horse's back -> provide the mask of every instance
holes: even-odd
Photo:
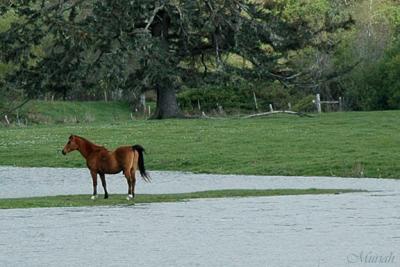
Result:
[[[118,147],[113,153],[115,156],[117,160],[123,169],[130,169],[134,167],[134,164],[135,154],[132,148],[132,146],[120,146],[122,147]]]
[[[88,167],[102,173],[109,174],[113,174],[118,173],[121,171],[129,170],[136,166],[134,159],[135,159],[135,154],[131,146],[123,146],[119,147],[113,151],[110,151],[104,148],[97,150],[94,156],[90,160]]]

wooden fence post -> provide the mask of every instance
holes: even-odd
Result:
[[[315,101],[318,113],[321,113],[321,105],[320,94],[316,94],[316,101]]]
[[[140,94],[139,98],[140,104],[139,110],[141,110],[142,108],[144,116],[146,116],[147,111],[146,104],[146,98],[145,93],[141,93],[143,94]]]
[[[253,96],[255,105],[255,109],[258,110],[258,105],[256,95],[254,91],[253,92]]]
[[[104,94],[104,98],[105,102],[108,102],[108,95],[106,90],[104,88],[103,92]]]
[[[7,125],[10,125],[10,122],[7,115],[4,116],[4,117],[6,121]]]

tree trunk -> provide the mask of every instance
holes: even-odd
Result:
[[[152,117],[152,119],[156,119],[177,118],[181,118],[183,117],[178,106],[176,98],[176,94],[175,89],[170,87],[166,88],[161,88],[159,85],[156,90],[157,92],[157,104],[155,113]]]

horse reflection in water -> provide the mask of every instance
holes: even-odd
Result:
[[[108,198],[108,194],[106,185],[105,174],[116,174],[122,171],[127,180],[128,186],[128,194],[127,199],[129,200],[135,197],[136,170],[139,170],[141,176],[146,182],[150,182],[150,177],[145,169],[143,153],[145,151],[143,147],[139,145],[127,146],[123,146],[119,147],[113,151],[108,151],[105,147],[97,145],[82,137],[75,135],[71,135],[67,143],[62,150],[62,154],[65,155],[70,152],[78,150],[85,159],[91,174],[93,183],[93,193],[92,197],[93,200],[97,198],[97,175],[99,175],[104,189],[104,199]]]

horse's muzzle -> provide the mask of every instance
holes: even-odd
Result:
[[[60,152],[64,155],[66,155],[66,152],[63,150]]]

